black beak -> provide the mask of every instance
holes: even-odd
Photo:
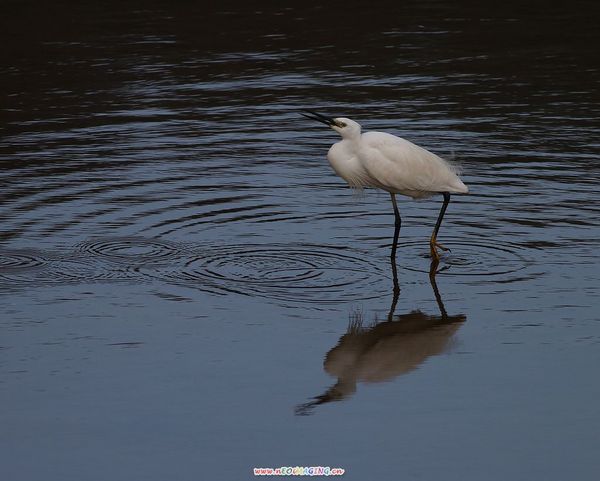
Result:
[[[305,117],[320,122],[328,126],[331,126],[336,125],[335,120],[332,118],[327,117],[313,111],[308,110],[304,110],[306,111],[300,113]]]

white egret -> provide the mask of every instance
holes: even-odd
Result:
[[[301,115],[326,124],[341,135],[342,140],[336,143],[329,149],[327,157],[336,174],[344,179],[353,188],[373,187],[382,189],[390,193],[394,210],[396,227],[391,258],[395,258],[395,250],[401,223],[401,217],[397,206],[395,194],[401,194],[415,199],[428,197],[435,194],[442,194],[444,199],[436,224],[430,239],[430,248],[432,259],[438,262],[439,254],[437,248],[447,251],[446,247],[437,242],[437,235],[444,215],[452,194],[468,194],[468,189],[458,176],[456,169],[442,158],[402,138],[384,132],[371,132],[361,133],[361,126],[356,122],[347,118],[330,118],[312,111],[307,111]]]

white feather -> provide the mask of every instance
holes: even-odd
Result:
[[[421,198],[442,192],[466,194],[468,189],[458,176],[456,167],[434,154],[402,138],[382,132],[369,132],[361,134],[360,124],[345,118],[336,118],[336,122],[344,127],[335,125],[332,127],[342,135],[342,140],[332,146],[328,153],[328,159],[335,172],[353,188],[374,187],[393,193],[401,194],[415,198]]]

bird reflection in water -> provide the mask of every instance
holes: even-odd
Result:
[[[392,248],[392,270],[394,283],[392,304],[386,320],[366,327],[361,313],[357,312],[351,315],[348,330],[340,339],[337,345],[326,354],[324,368],[327,373],[337,378],[337,382],[324,393],[316,397],[311,401],[297,406],[295,411],[297,415],[309,415],[316,406],[330,402],[342,400],[354,394],[359,382],[370,383],[388,381],[415,370],[431,356],[442,354],[453,344],[453,336],[467,317],[462,314],[451,316],[447,314],[436,283],[438,261],[434,259],[431,265],[429,278],[440,314],[430,315],[417,309],[405,314],[395,314],[400,292],[395,262],[396,238]]]

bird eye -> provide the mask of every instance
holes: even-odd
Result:
[[[347,126],[348,125],[344,122],[340,122],[339,125],[342,129],[343,128]]]

